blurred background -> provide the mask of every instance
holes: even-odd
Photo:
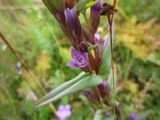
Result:
[[[115,18],[116,32],[115,30],[116,40],[114,47],[114,57],[118,72],[118,84],[117,88],[118,92],[118,99],[121,104],[121,108],[123,115],[125,115],[131,112],[141,112],[147,110],[151,110],[155,111],[146,120],[160,120],[160,88],[159,90],[160,82],[160,0],[119,0],[119,3],[117,7],[118,11]],[[35,75],[46,91],[47,92],[59,85],[66,80],[68,80],[77,75],[81,71],[67,68],[66,64],[70,59],[70,45],[67,39],[52,16],[40,0],[0,0],[0,32],[2,32],[30,69]],[[53,120],[57,119],[53,115],[52,110],[47,105],[41,108],[37,109],[32,108],[33,103],[43,95],[37,85],[27,72],[22,67],[22,74],[16,72],[15,66],[19,63],[18,62],[15,57],[9,50],[0,38],[0,120]],[[60,105],[70,104],[72,108],[72,115],[68,120],[92,120],[93,116],[89,104],[81,92],[80,92],[67,97],[65,97],[53,103],[56,108]],[[100,30],[102,31],[106,29],[106,20],[102,19]]]

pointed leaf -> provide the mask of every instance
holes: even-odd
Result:
[[[74,7],[76,11],[80,11],[84,9],[86,9],[92,6],[98,2],[98,0],[83,0],[81,1]]]
[[[71,80],[68,81],[60,85],[60,86],[53,90],[45,96],[38,101],[34,106],[34,107],[38,107],[44,104],[42,104],[42,103],[51,98],[59,93],[63,91],[67,88],[68,88],[75,83],[81,79],[88,74],[85,73],[83,72],[81,73],[76,77]]]
[[[102,60],[100,68],[100,73],[101,75],[105,75],[108,76],[111,66],[111,62],[112,64],[111,59],[111,55],[110,40],[110,33],[107,34],[107,39],[105,43],[105,46],[102,58]],[[115,24],[114,26],[114,21],[112,27],[112,31],[113,35],[112,33],[113,42],[111,43],[114,43],[114,30],[115,32],[114,28]]]
[[[110,36],[108,32],[108,36],[107,39],[105,43],[105,47],[103,53],[102,60],[101,64],[100,69],[101,74],[104,75],[109,76],[107,74],[109,73],[111,66],[111,57],[110,44],[110,40],[109,36]]]
[[[77,81],[72,85],[68,87],[64,87],[63,91],[62,91],[57,94],[51,94],[54,93],[54,90],[47,95],[43,98],[41,99],[43,100],[39,100],[41,101],[37,103],[36,106],[37,107],[44,105],[48,103],[56,100],[66,95],[68,95],[72,93],[74,93],[78,91],[83,90],[87,88],[95,86],[101,83],[103,79],[101,77],[94,74],[94,75],[83,77],[82,79]]]
[[[84,89],[92,87],[98,85],[102,82],[102,78],[100,76],[92,75],[93,76],[88,76],[83,78],[82,80],[78,81],[73,85],[67,89],[60,93],[54,97],[53,96],[52,101],[56,100],[66,95],[77,92],[77,91],[84,90]]]

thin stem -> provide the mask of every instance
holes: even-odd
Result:
[[[114,0],[113,5],[114,9],[116,7],[117,1],[118,0]]]
[[[110,44],[111,48],[110,46],[111,50],[110,48],[111,54],[111,61],[112,71],[113,85],[113,91],[115,89],[115,85],[114,74],[114,63],[113,50],[113,43],[112,30],[113,18],[113,14],[107,16],[108,18],[109,27],[110,35]]]
[[[41,92],[42,95],[45,95],[46,93],[45,89],[44,89],[39,81],[32,72],[23,61],[20,57],[19,55],[10,44],[1,32],[0,33],[0,37],[1,37],[3,41],[7,46],[11,52],[21,64],[28,73],[32,78],[35,83]],[[56,110],[53,104],[51,104],[49,105],[54,114],[55,114]]]

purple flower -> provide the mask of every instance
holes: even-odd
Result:
[[[81,25],[76,12],[75,9],[72,9],[66,8],[64,12],[65,15],[66,25],[70,35],[69,35],[72,40],[72,44],[76,46],[81,43],[82,39],[82,32]]]
[[[89,102],[90,102],[94,104],[100,103],[100,97],[99,90],[95,87],[93,88],[91,89],[93,90],[88,91],[90,90],[84,90],[83,94],[85,95]]]
[[[72,68],[84,68],[88,66],[88,56],[86,52],[82,52],[78,51],[74,48],[73,47],[71,52],[72,56],[72,60],[71,61],[67,63],[67,67],[68,66]]]
[[[109,97],[109,86],[106,80],[102,80],[104,81],[98,86],[100,93],[102,97],[102,98],[106,98],[106,95],[108,99]]]
[[[137,120],[137,114],[135,113],[131,113],[127,118],[126,120]]]
[[[101,41],[100,39],[100,35],[97,33],[94,34],[94,39],[95,43],[99,43],[99,47],[102,49],[103,49],[106,42],[109,38],[109,37],[108,33]]]
[[[16,71],[18,74],[22,74],[22,72],[21,63],[18,62],[15,66]]]
[[[101,41],[100,36],[98,33],[95,33],[94,36],[94,40],[95,44],[98,44],[99,53],[102,55],[103,51],[105,47],[105,45],[107,41],[108,39],[109,41],[109,35],[107,34]]]
[[[102,0],[99,0],[96,4],[91,7],[91,16],[90,17],[92,24],[91,23],[92,27],[91,25],[93,33],[95,33],[97,30],[99,24],[100,18],[100,13],[102,5]]]
[[[93,94],[88,90],[84,90],[83,94],[85,95],[88,100],[88,101],[93,102],[94,101]]]
[[[66,118],[70,117],[72,113],[71,112],[71,106],[69,105],[60,105],[57,112],[56,111],[56,115],[58,119],[59,120],[66,120]]]
[[[100,34],[96,33],[94,35],[94,39],[95,43],[99,43],[98,42],[100,39]]]

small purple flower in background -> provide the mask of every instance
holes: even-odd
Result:
[[[71,61],[67,63],[67,67],[68,66],[72,68],[84,68],[88,66],[88,56],[86,52],[82,52],[78,51],[74,48],[73,47],[71,52],[72,56],[72,60]]]
[[[21,63],[18,62],[15,66],[16,71],[18,74],[22,74],[22,72]]]
[[[60,105],[57,112],[56,111],[56,115],[58,119],[59,120],[66,120],[66,118],[70,117],[72,113],[71,112],[71,106],[69,105]]]
[[[126,120],[137,120],[137,114],[135,113],[131,113],[127,118]]]

